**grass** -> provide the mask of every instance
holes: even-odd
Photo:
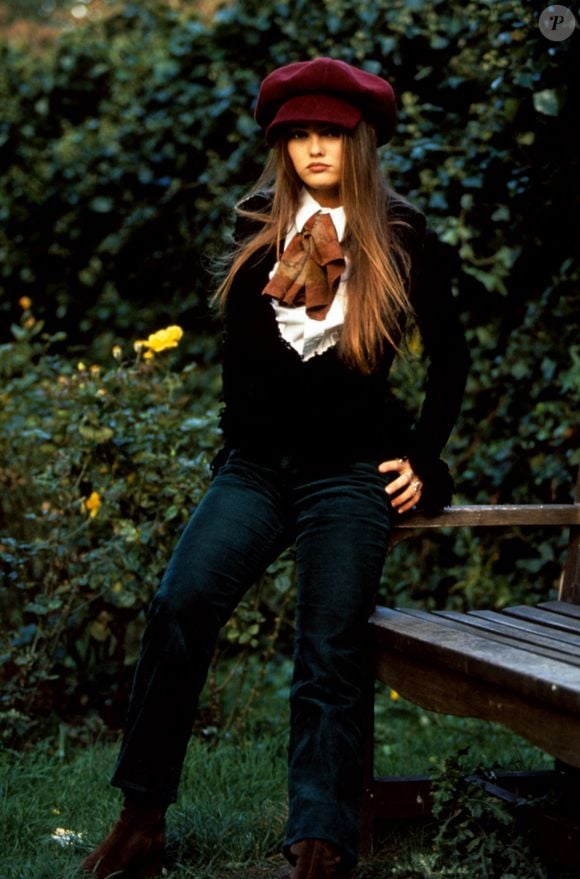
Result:
[[[219,876],[247,875],[245,867],[274,864],[285,821],[284,789],[285,779],[282,743],[275,738],[255,746],[224,743],[211,749],[201,741],[192,741],[184,774],[181,800],[171,809],[169,824],[169,855],[174,866],[170,872],[171,879],[215,879]],[[107,787],[107,779],[112,770],[117,748],[111,745],[96,745],[76,752],[65,760],[39,752],[5,755],[2,759],[2,814],[0,820],[0,876],[4,879],[72,879],[79,861],[110,828],[119,808],[119,793]]]
[[[286,745],[285,711],[274,700],[257,708],[255,729],[249,734],[236,733],[212,746],[198,739],[193,739],[188,753],[179,802],[169,812],[168,879],[274,879],[286,865],[279,852],[285,825]],[[82,749],[77,745],[64,757],[57,757],[49,743],[21,753],[5,753],[0,759],[0,879],[73,879],[80,859],[107,833],[119,810],[119,794],[106,784],[116,757],[117,745],[95,744]],[[499,727],[470,720],[431,715],[400,699],[380,699],[377,711],[377,770],[386,774],[429,772],[470,744],[474,769],[482,765],[498,768],[542,768],[548,764],[545,755]],[[420,879],[450,875],[430,868],[434,824],[402,823],[388,828],[373,859],[360,864],[356,879]],[[528,879],[546,879],[548,872],[531,872]]]

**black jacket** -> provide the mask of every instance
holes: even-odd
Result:
[[[446,466],[438,459],[458,415],[470,359],[464,337],[454,306],[444,250],[435,235],[426,231],[424,215],[404,202],[396,202],[394,209],[402,213],[410,228],[406,230],[404,244],[412,259],[410,295],[429,365],[422,409],[416,419],[394,395],[388,379],[395,353],[388,347],[373,374],[365,375],[342,362],[335,347],[306,361],[281,337],[269,297],[261,295],[275,260],[274,250],[262,250],[237,274],[226,304],[223,350],[223,408],[220,422],[227,447],[237,447],[255,459],[269,461],[287,455],[319,470],[357,460],[378,461],[407,455],[424,484],[422,506],[433,511],[450,501],[452,485]],[[244,237],[254,230],[242,219],[235,230],[238,237]],[[256,196],[251,208],[255,210],[265,204],[265,196]]]

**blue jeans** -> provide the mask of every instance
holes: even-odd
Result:
[[[314,473],[286,458],[270,464],[257,463],[232,450],[183,533],[152,603],[133,687],[125,736],[112,782],[126,792],[174,802],[198,698],[205,681],[219,630],[230,616],[242,596],[287,545],[296,543],[297,587],[295,662],[291,693],[291,729],[289,753],[289,813],[285,851],[296,841],[310,837],[328,840],[342,850],[346,864],[355,862],[358,845],[362,719],[368,684],[365,668],[366,622],[374,604],[391,526],[392,509],[376,462],[359,462]]]

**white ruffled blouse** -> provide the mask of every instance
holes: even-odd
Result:
[[[330,307],[324,319],[316,321],[307,315],[305,306],[290,307],[282,305],[275,299],[271,300],[282,337],[298,352],[303,360],[307,360],[316,355],[321,354],[336,344],[340,335],[340,329],[344,321],[346,305],[347,282],[349,270],[349,259],[345,256],[346,267],[341,276],[338,287]],[[346,220],[343,207],[331,208],[321,207],[305,188],[302,193],[300,205],[293,225],[285,238],[285,249],[293,237],[301,231],[309,218],[318,211],[330,214],[337,233],[338,240],[342,241],[345,232]],[[277,262],[268,277],[272,278],[278,267]]]

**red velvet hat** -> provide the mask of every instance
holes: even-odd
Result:
[[[267,144],[272,145],[285,127],[293,124],[320,123],[337,125],[347,130],[353,130],[363,117],[376,129],[378,145],[386,143],[392,136],[396,121],[396,103],[394,91],[388,82],[380,77],[341,61],[325,57],[321,57],[308,61],[288,64],[275,70],[264,79],[261,85],[255,110],[256,121],[264,130]]]

